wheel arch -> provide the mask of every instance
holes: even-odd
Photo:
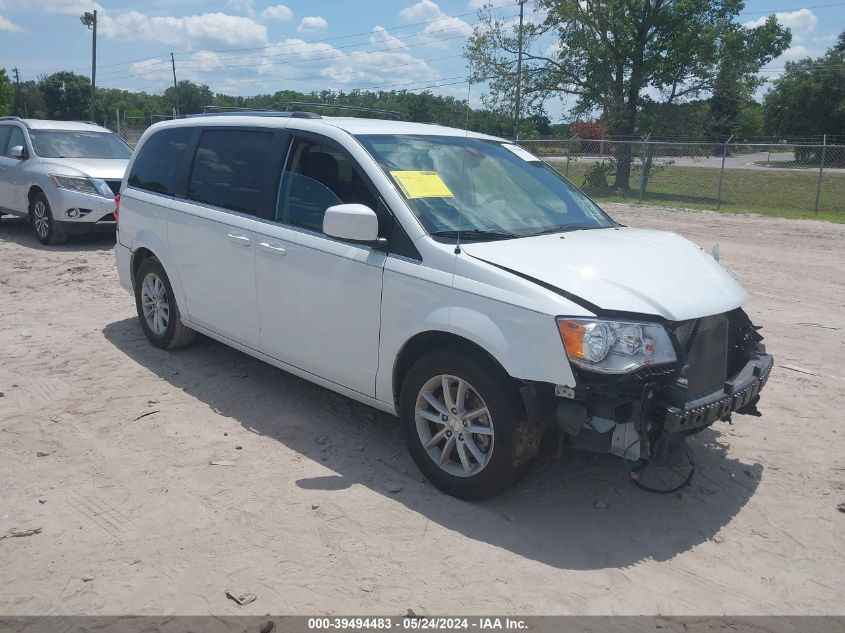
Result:
[[[418,359],[429,353],[440,350],[457,351],[465,353],[485,362],[490,362],[501,375],[515,384],[519,381],[510,375],[496,356],[490,352],[478,343],[456,333],[443,330],[427,330],[418,333],[413,336],[401,347],[394,362],[392,384],[394,403],[399,404],[402,386],[409,370]]]
[[[135,233],[129,265],[130,270],[132,287],[135,288],[135,278],[140,267],[147,258],[154,257],[160,262],[168,277],[181,313],[184,317],[189,317],[189,313],[185,294],[175,262],[170,258],[168,249],[164,242],[154,233],[146,230]]]

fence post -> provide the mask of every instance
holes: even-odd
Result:
[[[569,170],[571,158],[571,153],[572,141],[579,136],[577,134],[568,140],[567,147],[567,157],[566,161],[565,174],[564,174],[567,179],[569,178]]]
[[[650,132],[643,141],[643,147],[641,159],[642,165],[641,185],[640,188],[639,202],[642,202],[647,187],[649,174],[650,162],[650,146],[649,142],[650,136]]]
[[[815,205],[815,213],[818,214],[819,212],[820,201],[820,197],[822,181],[824,166],[826,155],[826,141],[827,135],[825,134],[823,138],[823,143],[821,157],[819,174],[818,178]]]
[[[723,149],[721,165],[719,179],[717,197],[717,211],[721,209],[723,181],[726,157],[728,146],[734,135],[731,135],[724,144]]]
[[[602,131],[600,139],[600,146],[599,159],[603,158],[603,154],[604,136],[604,131]]]

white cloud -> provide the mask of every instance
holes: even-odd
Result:
[[[454,40],[461,36],[465,36],[470,35],[473,31],[472,27],[462,19],[454,17],[446,17],[431,23],[427,24],[421,32],[422,39],[433,45],[448,46],[445,42],[450,40]]]
[[[470,8],[475,9],[479,9],[489,5],[495,8],[505,6],[509,6],[514,4],[513,0],[469,0],[469,4]]]
[[[0,16],[0,31],[13,32],[20,32],[24,30],[24,29],[10,20],[1,15]]]
[[[453,40],[462,35],[468,35],[472,33],[472,27],[462,19],[449,16],[432,0],[420,0],[420,2],[405,8],[398,13],[399,17],[408,22],[428,22],[419,34],[420,40],[435,46],[449,46],[443,42]]]
[[[416,4],[405,8],[400,11],[398,15],[403,19],[409,22],[415,22],[426,21],[446,17],[446,15],[434,1],[430,0],[421,0]]]
[[[406,44],[400,39],[390,35],[386,29],[380,26],[375,26],[368,40],[369,43],[375,45],[377,44],[389,49],[395,49],[406,48]]]
[[[304,17],[300,22],[297,28],[297,32],[309,33],[324,30],[328,28],[328,24],[326,20],[319,16],[310,16],[308,17]]]
[[[293,19],[293,11],[285,5],[279,4],[280,5],[268,6],[261,13],[261,17],[263,20],[274,21],[287,21]]]
[[[779,24],[784,27],[790,28],[794,35],[802,36],[812,31],[817,26],[818,20],[817,16],[810,10],[805,8],[796,11],[788,12],[777,12],[774,14]],[[769,16],[762,16],[755,20],[745,23],[744,26],[751,28],[759,27],[765,23]]]
[[[227,0],[227,6],[250,16],[253,16],[255,13],[253,0]]]
[[[101,32],[104,36],[125,39],[148,39],[157,40],[173,44],[178,43],[180,47],[189,49],[222,44],[229,46],[261,46],[267,42],[267,28],[250,18],[219,13],[177,17],[152,17],[133,11],[118,15],[113,19],[105,15],[101,22]]]
[[[806,58],[811,56],[811,52],[803,45],[797,45],[789,48],[777,59],[780,61],[793,61]]]

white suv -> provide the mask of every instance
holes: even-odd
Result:
[[[511,486],[541,448],[566,445],[622,455],[634,476],[680,439],[736,412],[752,414],[773,362],[741,306],[749,298],[729,272],[700,248],[675,234],[622,227],[545,163],[507,140],[433,125],[291,113],[262,116],[247,113],[187,118],[151,126],[137,145],[118,198],[119,228],[115,253],[122,287],[134,294],[141,326],[152,344],[168,349],[186,345],[199,332],[292,373],[399,417],[404,438],[415,463],[438,488],[462,498],[484,498]]]
[[[118,135],[93,123],[0,117],[0,213],[28,218],[36,237],[44,244],[53,245],[64,243],[70,234],[114,231],[114,196],[118,191],[132,150]]]

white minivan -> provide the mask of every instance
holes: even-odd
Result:
[[[676,234],[626,227],[616,222],[551,167],[508,140],[435,125],[295,113],[200,115],[153,125],[136,146],[117,200],[118,239],[115,250],[121,285],[134,295],[141,326],[151,343],[167,350],[189,344],[196,331],[311,381],[399,417],[404,439],[417,466],[439,489],[469,500],[492,496],[513,484],[539,451],[566,445],[621,455],[633,476],[683,438],[735,413],[758,414],[756,404],[774,363],[742,307],[749,295],[710,254]]]

